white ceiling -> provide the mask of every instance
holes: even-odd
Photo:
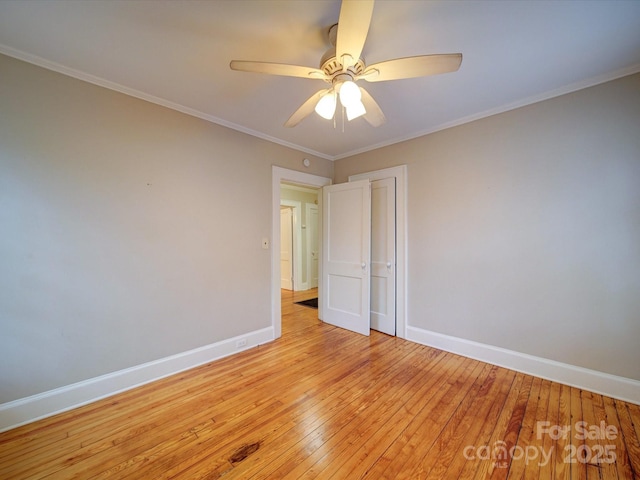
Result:
[[[374,129],[361,118],[337,127],[313,114],[292,130],[282,125],[309,96],[326,85],[321,81],[230,71],[229,62],[233,59],[275,62],[317,67],[327,46],[326,29],[338,20],[340,0],[310,0],[122,1],[0,0],[0,52],[144,98],[242,131],[333,160],[445,128],[632,73],[640,71],[640,1],[505,1],[423,1],[377,0],[363,55],[367,64],[399,57],[437,53],[463,53],[463,61],[459,72],[431,77],[363,84],[388,116],[386,125]]]

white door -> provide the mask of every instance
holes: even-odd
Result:
[[[282,289],[293,290],[293,243],[292,212],[292,208],[281,207],[280,214],[280,240],[281,252],[280,256],[281,286]]]
[[[308,258],[307,266],[308,282],[309,288],[314,288],[318,287],[318,260],[319,256],[318,247],[318,209],[317,205],[307,204],[306,217],[307,252]]]
[[[395,178],[372,181],[371,186],[371,328],[390,335],[396,335],[396,243]]]
[[[366,180],[323,187],[322,262],[322,291],[323,321],[367,336],[370,332],[370,295],[371,199],[370,181]]]

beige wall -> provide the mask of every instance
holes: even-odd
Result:
[[[408,167],[408,323],[416,327],[629,378],[640,380],[640,163],[640,75],[634,75],[409,141],[335,162],[335,182],[347,181],[348,175],[407,163]]]
[[[261,238],[270,236],[272,164],[345,181],[349,174],[408,164],[408,318],[412,326],[640,380],[640,135],[640,74],[334,163],[315,157],[309,170],[300,165],[305,154],[0,55],[0,392],[0,404],[216,342],[270,326],[270,252],[261,249]]]
[[[261,248],[261,238],[271,236],[271,164],[302,171],[302,153],[0,55],[0,357],[0,403],[27,396],[175,354],[270,326],[270,252]],[[312,157],[312,166],[304,172],[332,177],[333,162]]]

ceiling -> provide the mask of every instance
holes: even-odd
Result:
[[[387,118],[387,124],[374,129],[362,118],[334,124],[313,114],[296,127],[288,129],[282,125],[307,98],[327,85],[322,81],[231,71],[228,65],[231,59],[264,61],[317,67],[327,47],[327,28],[338,21],[340,6],[339,0],[306,0],[124,1],[0,0],[0,52],[204,118],[213,122],[332,160],[397,142],[640,71],[640,1],[502,1],[425,1],[377,0],[363,55],[367,65],[398,57],[440,53],[463,53],[463,62],[458,72],[429,77],[374,83],[360,82],[379,103]]]

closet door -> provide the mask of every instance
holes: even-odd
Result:
[[[371,328],[390,335],[396,335],[396,201],[395,178],[388,178],[371,182],[371,315]]]
[[[368,336],[370,332],[370,293],[371,277],[370,273],[371,243],[371,189],[369,180],[360,181],[323,187],[322,218],[323,222],[322,261],[322,277],[323,293],[322,297],[323,321]]]

